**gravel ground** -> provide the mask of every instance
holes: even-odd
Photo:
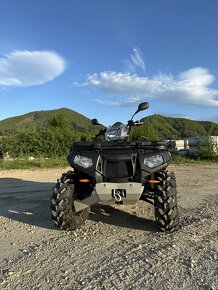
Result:
[[[180,289],[189,290],[217,290],[218,281],[217,252],[218,248],[217,235],[218,167],[217,163],[214,165],[170,166],[175,171],[177,179],[178,198],[181,228],[178,232],[167,234],[158,232],[154,220],[153,206],[141,201],[135,206],[127,207],[123,206],[115,207],[95,205],[92,209],[89,219],[81,229],[73,232],[66,232],[55,229],[50,219],[49,202],[51,190],[56,180],[62,173],[62,169],[0,171],[0,289],[44,289],[109,289],[176,290]]]

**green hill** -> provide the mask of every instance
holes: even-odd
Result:
[[[137,130],[142,131],[149,128],[153,131],[154,134],[158,135],[160,139],[179,139],[203,135],[218,135],[218,124],[213,122],[205,121],[198,121],[182,118],[178,118],[168,117],[160,115],[152,115],[142,119],[147,123]]]
[[[146,124],[137,128],[133,128],[132,132],[133,140],[138,136],[145,136],[149,139],[179,139],[203,135],[218,135],[218,123],[206,121],[198,121],[182,118],[176,118],[159,115],[152,115],[141,119],[146,122]],[[10,134],[17,131],[20,128],[44,128],[48,126],[50,120],[56,116],[62,115],[67,122],[75,131],[84,133],[89,132],[96,132],[97,128],[92,126],[90,119],[72,110],[64,108],[61,109],[31,112],[23,115],[10,118],[0,121],[0,135]]]
[[[56,116],[60,115],[64,116],[64,119],[70,124],[72,128],[76,129],[78,131],[86,131],[90,130],[91,126],[91,120],[86,117],[72,110],[65,108],[60,108],[62,109],[39,111],[31,112],[26,114],[10,118],[0,121],[0,135],[9,134],[14,132],[20,128],[40,128],[47,127],[51,119]]]

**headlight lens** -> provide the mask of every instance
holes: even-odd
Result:
[[[92,159],[84,156],[76,155],[74,158],[74,163],[82,167],[87,168],[91,167],[93,164],[93,163]]]
[[[111,140],[115,140],[120,137],[121,133],[121,131],[117,129],[113,130],[107,131],[106,136],[106,140],[111,141]]]
[[[144,161],[144,165],[148,166],[149,168],[153,168],[158,166],[164,163],[164,160],[162,155],[158,154],[154,155],[153,155],[145,158]]]

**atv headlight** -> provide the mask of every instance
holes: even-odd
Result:
[[[107,131],[106,132],[105,137],[106,141],[111,141],[124,140],[128,138],[128,130],[127,126],[120,122],[116,122],[116,123],[109,127]]]
[[[164,160],[162,155],[158,154],[150,156],[149,156],[144,159],[144,165],[148,166],[149,168],[153,168],[158,166],[164,163]]]
[[[115,140],[119,139],[119,138],[121,135],[121,131],[118,129],[114,129],[116,130],[111,130],[106,132],[106,140],[108,141]]]
[[[93,163],[92,159],[84,156],[76,155],[74,158],[74,163],[82,167],[87,168],[91,167],[93,164]]]

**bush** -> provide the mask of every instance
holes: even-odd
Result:
[[[204,143],[199,145],[199,158],[202,159],[215,159],[217,155],[217,146],[213,141],[210,136],[206,136],[205,139]]]
[[[82,140],[84,141],[92,139],[92,133],[88,132],[82,133],[75,130],[77,129],[72,129],[70,125],[66,121],[62,115],[58,115],[51,119],[47,128],[36,129],[23,129],[18,131],[12,135],[3,137],[0,140],[0,157],[4,155],[8,151],[9,156],[13,158],[22,158],[27,156],[40,157],[51,157],[66,156],[70,149],[73,141],[78,141]]]
[[[133,127],[130,134],[130,140],[134,141],[139,139],[140,137],[145,138],[145,140],[153,141],[157,141],[161,139],[161,137],[159,135],[150,124],[148,124],[141,126],[137,127]]]

